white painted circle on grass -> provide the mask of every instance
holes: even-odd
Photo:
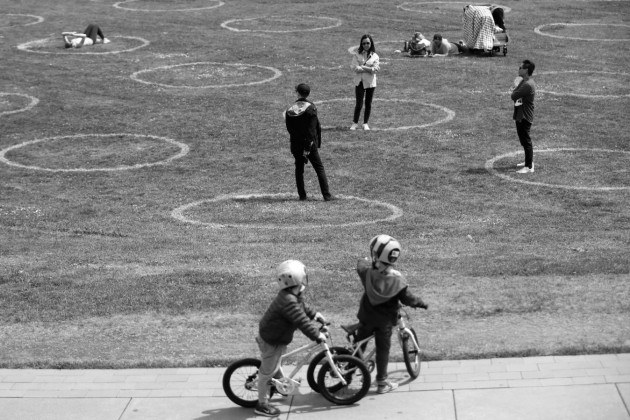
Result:
[[[0,151],[0,161],[8,165],[26,169],[53,172],[109,172],[136,169],[166,164],[174,160],[185,156],[189,151],[189,146],[185,144],[169,138],[150,135],[146,135],[125,133],[113,133],[109,134],[82,134],[44,138],[24,142],[4,149]],[[32,145],[49,141],[68,139],[74,139],[84,137],[114,137],[119,136],[147,138],[163,141],[179,147],[180,152],[175,155],[163,160],[149,163],[145,163],[133,165],[123,165],[115,167],[91,168],[57,168],[57,169],[31,165],[24,165],[7,159],[6,155],[9,151]]]
[[[554,91],[545,89],[537,88],[537,91],[543,93],[560,96],[571,96],[575,97],[599,99],[606,98],[619,98],[630,97],[630,93],[618,95],[611,94],[607,95],[595,95],[574,93],[563,91]],[[592,74],[615,75],[619,75],[629,77],[630,73],[618,72],[592,71],[572,71],[568,70],[566,71],[551,71],[538,73],[538,76],[557,74],[581,74],[585,75]],[[615,84],[614,83],[610,85],[612,90],[618,90],[620,86],[630,86],[628,82]],[[580,85],[589,86],[591,85],[581,78]],[[543,84],[539,84],[539,87]]]
[[[302,229],[310,227],[319,228],[326,228],[331,227],[336,228],[357,226],[382,222],[389,222],[401,217],[404,213],[399,207],[385,202],[352,196],[340,195],[336,195],[337,198],[343,200],[354,200],[385,208],[390,210],[392,214],[384,218],[343,223],[331,224],[318,224],[306,225],[302,223],[298,223],[294,225],[282,224],[247,224],[243,223],[225,224],[206,222],[190,218],[185,215],[186,211],[205,203],[212,203],[224,201],[237,200],[274,199],[284,199],[297,202],[296,194],[286,193],[280,193],[276,194],[257,194],[235,195],[225,195],[216,197],[212,199],[202,200],[187,204],[179,207],[171,212],[172,217],[183,222],[213,228],[240,227],[258,229]],[[282,204],[277,207],[281,208]],[[301,206],[303,202],[299,202]]]
[[[40,23],[44,21],[44,18],[40,16],[36,15],[26,14],[21,14],[8,13],[4,14],[0,14],[0,16],[23,16],[35,19],[35,21],[19,25],[14,25],[0,26],[0,30],[2,28],[7,28],[19,26],[27,26],[34,25]]]
[[[24,94],[16,93],[10,93],[0,92],[0,98],[4,96],[18,96],[26,98],[29,100],[29,104],[22,108],[16,110],[4,111],[0,111],[0,116],[12,114],[26,111],[34,107],[39,101],[38,99],[32,96]]]
[[[376,98],[372,101],[377,102],[405,103],[425,106],[443,111],[446,115],[445,117],[433,122],[423,124],[386,128],[381,128],[371,127],[371,131],[387,131],[406,130],[420,128],[426,128],[447,122],[453,120],[456,113],[450,109],[436,104],[420,102],[420,101],[401,99],[388,99]],[[356,98],[338,98],[334,99],[317,101],[313,101],[316,105],[339,102],[354,102]],[[321,128],[328,129],[335,127],[324,126]]]
[[[236,32],[254,32],[277,33],[309,32],[329,29],[341,26],[342,22],[340,19],[331,17],[319,16],[300,16],[300,18],[306,18],[311,23],[317,20],[333,22],[329,24],[322,26],[310,28],[306,28],[302,27],[298,29],[281,30],[277,29],[238,29],[230,25],[237,22],[249,22],[264,19],[272,19],[289,21],[294,25],[297,18],[295,17],[267,16],[263,17],[245,18],[227,20],[221,24],[221,27]]]
[[[553,184],[541,182],[530,181],[523,177],[532,176],[513,173],[514,177],[498,172],[494,167],[494,163],[499,160],[524,154],[523,150],[516,152],[512,152],[497,156],[487,161],[485,165],[486,170],[498,177],[509,181],[539,186],[572,190],[614,191],[625,190],[630,190],[630,186],[618,187],[595,187]],[[534,150],[535,154],[559,152],[588,152],[611,153],[618,153],[630,155],[630,151],[593,148],[556,148],[552,149]]]
[[[189,63],[174,65],[162,66],[150,69],[141,70],[134,73],[129,77],[134,80],[146,84],[159,86],[169,88],[200,89],[203,88],[219,88],[245,86],[267,83],[281,76],[282,72],[276,68],[265,66],[252,64],[230,63],[208,62],[198,62],[194,63]],[[207,66],[205,65],[217,67],[236,67],[238,71],[247,68],[258,68],[267,70],[273,73],[271,77],[261,80],[242,83],[214,84],[194,86],[186,85],[174,85],[149,81],[141,79],[139,76],[143,74],[164,70],[169,70],[182,67],[199,66]],[[201,78],[201,72],[196,75]]]
[[[557,28],[585,26],[602,26],[602,33],[606,34],[606,29],[610,27],[621,27],[630,28],[630,25],[624,24],[602,23],[549,23],[547,24],[540,25],[534,28],[534,32],[540,35],[545,36],[562,39],[589,41],[616,42],[630,40],[630,37],[618,39],[598,38],[594,38],[572,37],[553,34],[543,32],[543,29],[551,27]]]
[[[444,4],[456,4],[465,6],[471,4],[470,2],[454,1],[432,1],[430,2],[407,2],[403,3],[397,7],[403,10],[408,11],[424,13],[431,13],[430,11],[418,10],[409,8],[409,5],[421,5]],[[505,13],[509,13],[512,9],[506,6],[493,4],[493,6],[497,6],[503,9]],[[488,5],[486,4],[480,4],[472,3],[473,7],[474,6]],[[462,11],[464,6],[461,6]]]
[[[374,43],[376,48],[380,44],[396,43],[400,44],[400,49],[402,50],[404,46],[405,40],[386,40],[384,41],[375,41]],[[379,55],[379,59],[381,63],[386,62],[389,60],[408,60],[411,58],[403,56],[399,58],[397,57],[384,57],[377,51]],[[357,53],[359,46],[350,46],[347,51],[353,55]]]
[[[223,1],[215,0],[208,0],[209,3],[215,3],[209,6],[174,9],[140,9],[127,7],[121,5],[138,1],[139,0],[126,0],[113,4],[113,7],[118,8],[124,10],[132,11],[151,12],[181,12],[204,10],[216,8],[224,5],[225,3]]]
[[[150,44],[150,41],[140,37],[130,36],[108,36],[107,39],[128,39],[140,41],[140,45],[134,47],[121,50],[107,51],[94,51],[93,48],[98,48],[103,46],[103,44],[99,44],[90,46],[86,46],[78,49],[74,48],[55,48],[60,50],[58,51],[37,50],[32,48],[44,45],[48,45],[54,42],[60,44],[63,40],[61,38],[47,38],[31,41],[18,45],[17,48],[24,51],[42,54],[57,54],[90,55],[101,55],[116,54],[134,51],[144,47]],[[109,46],[112,44],[105,44]]]

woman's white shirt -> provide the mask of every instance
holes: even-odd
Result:
[[[353,79],[355,86],[362,82],[364,88],[372,88],[376,87],[376,74],[371,72],[363,71],[359,71],[360,66],[368,66],[373,68],[377,71],[380,70],[379,61],[379,57],[376,53],[372,53],[369,57],[365,51],[361,53],[357,52],[353,54],[352,65],[352,70],[354,71],[354,75]]]

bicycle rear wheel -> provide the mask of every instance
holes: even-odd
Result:
[[[232,363],[226,370],[223,377],[222,383],[225,394],[233,402],[243,407],[251,408],[255,407],[258,401],[258,371],[261,364],[260,360],[252,358],[247,358]]]
[[[320,393],[329,401],[339,405],[350,405],[360,400],[368,393],[371,382],[371,376],[363,361],[355,357],[347,355],[338,355],[333,357],[334,364],[347,384],[345,385],[341,382],[341,378],[336,375],[329,362],[325,362],[321,368],[318,375],[318,385]]]
[[[318,374],[322,364],[326,362],[325,358],[326,354],[325,351],[323,351],[314,356],[309,365],[307,371],[307,379],[308,383],[312,390],[319,393],[319,387],[317,383]],[[350,350],[349,350],[344,347],[340,347],[331,347],[330,350],[333,355],[344,354],[350,355],[351,354]]]
[[[413,379],[417,378],[419,375],[421,367],[421,360],[420,349],[413,343],[419,343],[414,328],[409,328],[413,336],[413,340],[406,331],[402,333],[401,341],[401,345],[403,353],[403,358],[408,372]]]

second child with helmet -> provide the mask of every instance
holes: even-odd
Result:
[[[388,235],[381,234],[375,237],[369,242],[370,258],[359,259],[357,266],[357,272],[364,289],[357,316],[360,323],[356,338],[357,342],[374,334],[376,351],[377,393],[382,394],[395,390],[399,385],[388,380],[388,367],[393,329],[396,324],[400,304],[411,307],[428,309],[428,305],[408,290],[408,284],[406,278],[393,267],[401,254],[401,245],[397,240]]]

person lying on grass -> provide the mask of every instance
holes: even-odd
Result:
[[[95,24],[89,24],[83,33],[71,32],[62,32],[62,37],[64,41],[65,48],[80,48],[85,45],[88,46],[100,43],[106,44],[111,41],[105,37],[101,28]]]
[[[435,34],[431,43],[429,56],[438,57],[445,57],[449,55],[455,55],[469,52],[468,49],[461,40],[460,43],[453,43],[449,42],[447,38],[443,38],[441,34]]]
[[[402,274],[393,267],[400,255],[401,249],[400,243],[389,235],[378,235],[371,240],[369,244],[371,260],[365,258],[358,261],[357,272],[364,289],[357,317],[360,323],[356,338],[357,342],[374,334],[376,351],[377,393],[382,394],[395,390],[399,384],[387,380],[389,357],[393,327],[397,324],[399,305],[402,304],[410,307],[427,309],[428,305],[408,290],[408,283]]]
[[[280,368],[280,358],[293,339],[294,332],[299,329],[310,339],[317,342],[326,341],[326,337],[312,321],[319,321],[325,324],[325,319],[321,313],[315,311],[306,305],[304,301],[303,292],[308,284],[308,278],[305,265],[301,262],[296,260],[288,260],[281,263],[277,268],[277,279],[280,290],[260,321],[259,326],[259,334],[256,340],[261,352],[261,365],[259,369],[258,392],[258,402],[254,410],[256,414],[265,416],[274,417],[280,415],[280,410],[269,404],[270,379],[281,373]]]

